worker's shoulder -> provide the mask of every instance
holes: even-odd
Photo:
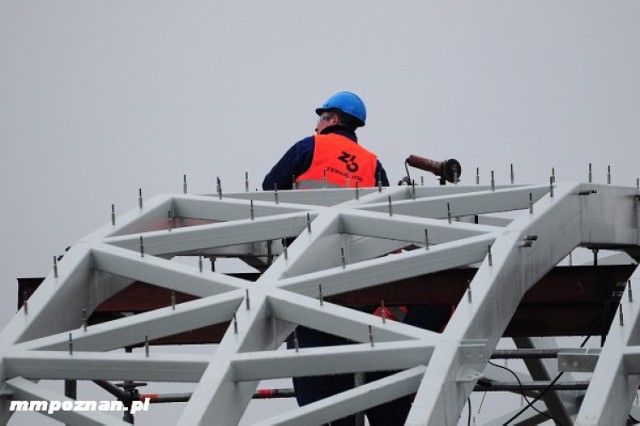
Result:
[[[313,149],[315,145],[315,136],[312,135],[304,138],[295,143],[294,146],[297,150],[302,151],[304,151],[313,150]]]

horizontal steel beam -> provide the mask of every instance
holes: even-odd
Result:
[[[232,362],[233,376],[235,381],[263,380],[279,378],[327,375],[362,372],[401,370],[428,364],[434,345],[420,341],[408,342],[404,341],[372,344],[360,344],[314,348],[301,348],[297,351],[293,350],[269,352],[255,352],[239,354]]]
[[[152,354],[148,356],[143,353],[110,353],[76,352],[70,353],[55,351],[16,351],[4,356],[4,372],[6,377],[17,377],[58,380],[72,379],[77,380],[141,380],[167,382],[197,382],[200,378],[211,360],[211,355],[202,355]]]

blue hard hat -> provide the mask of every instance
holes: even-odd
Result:
[[[321,107],[316,109],[316,113],[320,115],[326,111],[336,109],[354,118],[359,122],[358,125],[360,127],[364,126],[366,121],[366,108],[364,102],[358,96],[353,93],[344,91],[337,93],[328,99]]]

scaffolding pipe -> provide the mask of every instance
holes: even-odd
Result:
[[[539,381],[518,383],[514,382],[494,382],[485,380],[480,382],[475,386],[474,391],[481,392],[512,392],[519,393],[531,391],[542,391],[546,389],[557,391],[565,391],[586,390],[589,385],[589,381],[577,381],[558,383],[551,385],[551,381]],[[191,397],[192,393],[178,393],[158,394],[150,393],[140,395],[140,400],[144,402],[147,398],[151,404],[159,403],[188,402]],[[295,397],[294,389],[290,388],[282,389],[260,389],[253,394],[253,399],[270,399],[291,398]]]

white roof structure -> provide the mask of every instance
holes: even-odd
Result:
[[[264,420],[259,424],[318,425],[408,394],[416,394],[407,425],[455,425],[479,379],[493,380],[499,374],[487,364],[526,291],[579,246],[626,251],[638,259],[640,240],[638,188],[582,183],[556,183],[543,185],[407,187],[266,192],[201,195],[158,195],[74,244],[0,335],[3,400],[0,405],[1,423],[9,421],[11,400],[64,400],[69,398],[40,386],[38,380],[120,380],[198,383],[178,424],[237,425],[261,379],[390,370],[399,372],[335,396]],[[596,361],[588,389],[568,392],[549,390],[534,407],[563,424],[626,424],[640,380],[640,299],[638,272],[629,281],[604,346],[596,353],[579,348],[558,354],[558,363],[537,360],[529,364],[531,376],[550,380],[565,371],[558,383],[572,381],[571,371],[583,371]],[[473,265],[479,268],[442,334],[377,317],[328,302],[322,298],[429,273]],[[137,280],[192,295],[199,299],[99,324],[83,326],[83,315],[90,315],[98,305]],[[122,352],[123,348],[228,320],[230,324],[214,355],[193,355],[185,345],[180,353]],[[239,257],[263,271],[256,282],[174,261],[175,256]],[[352,339],[355,345],[277,350],[297,324]],[[58,411],[50,416],[71,424],[127,424],[115,417],[100,412]],[[555,349],[553,339],[531,337],[519,341],[519,347],[540,350]],[[549,419],[530,408],[518,418],[518,422],[538,423]],[[518,412],[518,407],[504,418],[494,420],[501,425]]]

